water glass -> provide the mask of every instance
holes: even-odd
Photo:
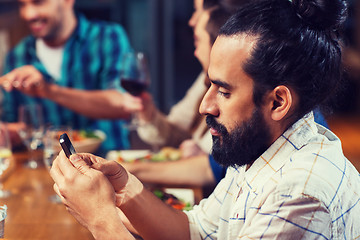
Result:
[[[22,123],[22,127],[19,130],[19,134],[21,138],[26,146],[30,154],[29,159],[25,166],[33,169],[38,168],[39,164],[34,154],[35,150],[36,150],[42,145],[42,141],[44,133],[44,127],[43,112],[41,105],[35,104],[30,104],[26,105],[21,105],[19,108],[19,122]]]
[[[13,160],[10,142],[8,131],[6,125],[0,122],[0,198],[6,198],[10,196],[10,191],[7,191],[3,189],[3,182],[7,179],[10,174],[11,168],[13,165]]]
[[[43,157],[46,168],[50,171],[51,168],[54,161],[61,150],[61,147],[59,143],[59,137],[62,133],[66,132],[71,138],[72,134],[71,129],[70,127],[60,127],[48,126],[45,132],[44,139],[44,153]],[[57,203],[61,203],[61,200],[59,196],[55,194],[48,197],[51,202]]]

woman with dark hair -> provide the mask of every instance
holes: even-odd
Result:
[[[230,13],[218,6],[214,6],[205,9],[199,14],[197,23],[194,27],[194,35],[195,49],[194,54],[201,64],[203,68],[203,72],[190,89],[182,101],[175,105],[172,109],[171,113],[166,117],[155,110],[149,111],[154,107],[145,107],[143,112],[152,114],[152,121],[144,123],[138,130],[139,135],[150,144],[160,140],[163,144],[177,147],[181,140],[180,148],[182,152],[182,159],[177,161],[165,162],[146,162],[124,163],[125,168],[135,175],[142,181],[148,183],[174,185],[186,185],[206,187],[212,188],[224,177],[226,169],[217,164],[209,154],[211,147],[211,136],[205,122],[205,117],[200,115],[198,111],[200,103],[209,85],[206,74],[208,67],[211,48],[221,27],[226,21],[230,17]],[[187,128],[186,122],[194,121],[192,125],[196,127],[191,131],[190,124]],[[185,136],[191,136],[193,139],[186,139]]]

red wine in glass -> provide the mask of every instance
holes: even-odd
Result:
[[[132,52],[124,55],[122,62],[122,70],[120,78],[121,80],[121,86],[130,94],[134,96],[139,96],[142,92],[146,90],[150,84],[150,80],[149,71],[147,63],[145,56],[142,52]],[[140,122],[137,120],[136,113],[133,113],[131,123],[127,125],[130,130],[133,130],[137,128]]]
[[[138,96],[147,89],[150,83],[149,73],[147,63],[145,56],[142,52],[131,52],[123,55],[122,65],[121,82],[121,86],[129,93],[134,96]]]
[[[121,81],[121,86],[128,92],[132,95],[135,96],[139,96],[142,92],[146,90],[148,86],[147,83],[145,83],[136,79],[126,78],[122,78]]]

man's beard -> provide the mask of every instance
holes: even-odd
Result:
[[[246,165],[254,162],[260,155],[266,151],[270,144],[271,134],[262,114],[257,107],[253,113],[250,119],[246,121],[241,125],[237,125],[233,131],[229,133],[223,125],[216,122],[215,117],[209,114],[206,118],[206,122],[209,127],[213,128],[219,132],[222,136],[212,136],[213,140],[212,155],[217,162],[225,167],[233,166],[233,167]]]

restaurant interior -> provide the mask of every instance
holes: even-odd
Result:
[[[182,98],[201,70],[201,66],[194,56],[193,35],[192,30],[187,24],[193,10],[193,1],[186,0],[76,0],[76,9],[82,12],[90,19],[98,19],[120,23],[126,30],[133,48],[146,54],[150,62],[151,83],[149,90],[152,94],[156,104],[161,111],[167,113],[173,105]],[[67,213],[63,205],[50,202],[48,197],[54,194],[52,187],[53,182],[45,168],[31,171],[27,169],[17,169],[13,165],[13,170],[7,172],[8,176],[1,176],[0,180],[5,189],[11,189],[11,196],[7,198],[0,198],[0,205],[7,205],[8,209],[5,225],[5,238],[10,239],[93,239],[92,235],[84,228],[78,224],[72,216]],[[360,172],[360,1],[350,0],[351,6],[350,17],[346,24],[345,34],[347,41],[343,55],[346,84],[336,100],[332,104],[331,114],[325,116],[331,130],[341,139],[345,155]],[[19,19],[15,2],[11,0],[0,0],[0,73],[6,52],[13,47],[25,36],[29,33],[23,22]],[[135,149],[147,148],[147,145],[134,134],[131,139]],[[201,199],[202,189],[193,188],[195,203]],[[19,152],[15,164],[22,164],[27,158],[25,154]]]

